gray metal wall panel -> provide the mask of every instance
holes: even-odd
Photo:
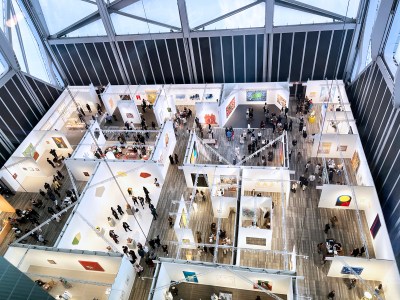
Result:
[[[234,37],[228,36],[223,36],[222,38],[223,58],[224,62],[224,66],[225,82],[234,82],[234,70],[233,59],[232,38]]]
[[[302,63],[303,52],[305,40],[306,35],[305,32],[298,32],[300,33],[295,33],[294,40],[293,50],[292,55],[292,61],[291,66],[290,77],[291,81],[300,81],[300,74]]]
[[[323,80],[324,78],[323,76],[324,74],[326,62],[327,57],[331,40],[331,35],[334,33],[331,31],[321,31],[320,36],[317,53],[315,64],[313,80]]]
[[[287,81],[289,77],[289,71],[291,54],[292,46],[292,41],[293,33],[283,33],[282,36],[281,45],[279,65],[279,70],[278,81]]]

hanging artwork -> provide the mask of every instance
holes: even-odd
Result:
[[[236,105],[235,98],[236,97],[232,98],[228,105],[226,107],[226,118],[228,118],[231,114],[235,108],[235,103]]]
[[[205,123],[208,124],[212,124],[210,125],[217,124],[216,120],[216,116],[214,114],[210,113],[211,114],[206,114],[204,117]]]
[[[183,271],[184,276],[187,282],[189,282],[198,283],[198,279],[195,272],[187,271]]]
[[[48,264],[55,264],[57,263],[53,260],[50,259],[46,260],[50,263]]]
[[[81,239],[81,234],[82,233],[78,232],[73,239],[72,244],[73,245],[78,245]]]
[[[258,282],[254,283],[253,288],[255,289],[259,289],[260,287],[267,290],[272,291],[272,285],[270,281],[262,280],[258,280],[256,281]]]
[[[341,274],[354,275],[354,273],[358,275],[362,275],[361,274],[364,268],[360,267],[351,267],[343,266],[341,272]]]
[[[165,140],[165,147],[168,147],[169,141],[169,136],[167,132],[165,135],[164,142]]]
[[[131,100],[131,99],[130,95],[125,95],[127,94],[123,95],[120,95],[120,99],[123,100]]]
[[[112,111],[115,107],[115,104],[113,99],[111,97],[108,101],[109,105]]]
[[[331,101],[336,93],[336,87],[334,86],[329,88],[324,86],[322,87],[321,88],[320,97],[319,102],[331,102]]]
[[[280,94],[277,94],[277,100],[278,104],[279,104],[283,107],[285,107],[287,104],[286,98],[285,100]]]
[[[246,100],[249,101],[260,101],[265,102],[267,98],[267,91],[246,91]]]
[[[134,115],[131,113],[126,113],[126,117],[132,119],[134,118]]]
[[[370,229],[371,234],[373,238],[375,238],[381,226],[381,221],[380,223],[379,215],[377,214],[375,219]]]
[[[330,151],[332,144],[331,142],[322,142],[319,144],[318,153],[321,154],[329,154],[330,152]]]
[[[32,143],[31,142],[25,150],[24,150],[22,154],[24,155],[22,156],[29,157],[33,157],[35,152],[35,149]]]
[[[360,163],[360,158],[357,151],[355,151],[351,160],[351,164],[354,171],[356,172],[358,170]]]
[[[52,137],[52,138],[54,142],[58,148],[68,148],[67,144],[65,142],[62,137]]]
[[[337,198],[335,206],[345,207],[349,207],[352,199],[352,197],[348,195],[342,195]]]
[[[235,175],[220,175],[220,183],[223,184],[237,184],[237,176]]]
[[[157,96],[157,91],[155,90],[151,91],[151,90],[149,91],[145,91],[147,99],[147,100],[150,104],[154,104],[156,100]]]
[[[94,271],[98,271],[103,272],[105,271],[98,262],[86,261],[82,261],[78,260],[78,261],[82,266],[85,270]]]
[[[151,174],[146,172],[141,172],[139,176],[143,178],[146,178],[151,177]]]
[[[347,151],[348,146],[346,145],[340,145],[337,147],[337,151],[339,151],[343,152]]]

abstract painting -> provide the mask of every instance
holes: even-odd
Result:
[[[267,97],[267,91],[247,91],[246,94],[246,100],[249,101],[261,101],[265,102]]]
[[[375,238],[381,226],[381,221],[380,223],[379,215],[377,214],[375,219],[370,229],[371,234],[373,238]]]
[[[81,234],[82,233],[78,232],[73,239],[72,244],[73,245],[78,245],[81,239]]]
[[[360,158],[357,151],[355,151],[351,160],[351,164],[354,171],[357,171],[360,164]]]
[[[260,287],[267,290],[272,291],[272,285],[270,281],[262,280],[258,280],[255,284],[254,282],[253,288],[255,289],[259,289]]]
[[[62,137],[52,137],[53,140],[58,148],[68,148],[65,142]]]
[[[216,116],[215,115],[211,113],[212,114],[206,114],[204,117],[205,123],[208,124],[217,124],[216,120]]]
[[[24,155],[22,156],[29,157],[33,157],[35,152],[35,149],[32,143],[31,142],[25,150],[24,150],[22,154]]]
[[[134,115],[131,113],[126,113],[126,117],[132,119],[134,118]]]
[[[228,118],[231,114],[235,108],[236,101],[235,98],[236,97],[232,98],[228,105],[227,104],[226,111],[226,118]]]
[[[191,282],[198,283],[198,279],[195,272],[187,271],[183,271],[184,276],[187,282]]]
[[[348,195],[342,195],[337,198],[336,205],[334,206],[347,207],[350,205],[352,197]]]
[[[354,273],[358,275],[362,275],[361,274],[363,270],[363,268],[361,267],[349,267],[343,266],[341,272],[341,274],[354,275]]]
[[[103,272],[105,271],[101,266],[99,263],[90,261],[82,261],[78,260],[78,261],[82,266],[85,270],[94,271],[98,271]]]
[[[278,104],[279,104],[283,107],[285,107],[287,104],[286,98],[285,100],[281,95],[277,94],[277,100]]]
[[[329,154],[330,152],[330,151],[332,144],[331,142],[321,142],[320,146],[319,144],[318,153],[321,154]]]

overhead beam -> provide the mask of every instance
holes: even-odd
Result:
[[[124,8],[130,5],[140,1],[141,0],[118,0],[108,5],[107,6],[108,10],[109,9],[119,10]]]
[[[344,22],[354,23],[357,20],[329,11],[310,5],[294,0],[275,0],[276,5],[302,11],[313,14],[318,15],[336,20]]]
[[[12,40],[11,27],[10,27],[6,25],[6,21],[11,19],[11,6],[12,8],[11,0],[5,0],[3,6],[4,15],[3,26],[5,35],[6,35],[10,42],[10,44],[12,44]]]
[[[179,31],[181,31],[181,28],[175,26],[160,22],[145,18],[134,15],[120,11],[115,10],[113,9],[109,9],[110,14],[111,13],[115,13],[124,16],[134,19],[152,24],[163,27]]]
[[[49,37],[52,38],[59,38],[64,36],[80,28],[100,19],[101,19],[101,17],[98,11],[96,11],[81,19],[77,21],[69,26],[54,34]]]
[[[96,2],[95,1],[87,0],[81,0],[82,2],[86,2],[91,4],[96,5]]]
[[[18,22],[15,26],[16,31],[18,39],[19,44],[21,49],[21,54],[23,58],[24,63],[27,73],[29,73],[29,68],[24,46],[21,31],[19,25],[19,23]],[[13,6],[9,7],[11,8],[12,15],[15,16],[16,14]]]
[[[265,2],[265,0],[259,0],[245,6],[239,8],[223,15],[217,18],[211,20],[205,23],[199,25],[193,28],[193,30],[197,30],[201,29],[201,28],[217,22],[227,18],[241,12],[250,8],[257,5]]]

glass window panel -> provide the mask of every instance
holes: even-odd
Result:
[[[7,72],[8,68],[8,66],[4,59],[4,58],[0,52],[0,77],[1,77]]]
[[[97,5],[80,0],[39,0],[40,5],[48,27],[50,34],[54,34],[92,13],[97,11]]]
[[[180,28],[181,27],[179,13],[177,4],[177,0],[143,0],[146,15],[148,19],[153,20]]]
[[[19,28],[21,33],[23,45],[25,52],[26,57],[29,68],[29,73],[34,76],[47,82],[51,82],[50,81],[38,44],[29,27],[25,19],[26,18],[21,18],[18,22]],[[15,13],[19,15],[23,16],[22,12],[19,7],[15,0],[12,1],[12,2]]]
[[[5,31],[4,30],[4,22],[5,22],[4,18],[5,12],[3,10],[4,5],[3,4],[3,0],[0,0],[0,13],[1,11],[0,20],[0,26],[1,30]]]
[[[208,21],[255,2],[250,0],[235,0],[237,1],[225,0],[218,1],[212,0],[206,0],[202,1],[194,0],[186,0],[189,23],[191,28],[198,26]],[[234,28],[257,27],[262,27],[265,23],[265,4],[261,3],[251,8],[213,24],[206,27],[206,29],[211,29],[218,28],[216,29]]]
[[[274,23],[273,21],[274,26],[294,25],[303,24],[323,23],[327,23],[334,22],[334,20],[329,18],[304,12],[297,10],[275,5],[274,16]]]
[[[360,0],[349,0],[351,1],[345,0],[326,1],[316,0],[297,0],[297,1],[310,5],[329,11],[345,16],[352,18],[356,18]],[[349,6],[347,12],[347,7],[349,1]]]
[[[76,37],[97,36],[103,36],[107,35],[102,21],[101,19],[98,20],[90,23],[76,30],[71,32],[66,35],[68,37]]]
[[[23,57],[21,46],[20,46],[16,30],[15,26],[11,28],[11,33],[12,45],[14,52],[17,58],[17,59],[22,71],[26,72],[27,71]]]
[[[148,23],[144,22],[128,17],[114,13],[110,15],[117,35],[130,34],[137,34],[148,33],[169,32],[170,30],[169,28]]]

